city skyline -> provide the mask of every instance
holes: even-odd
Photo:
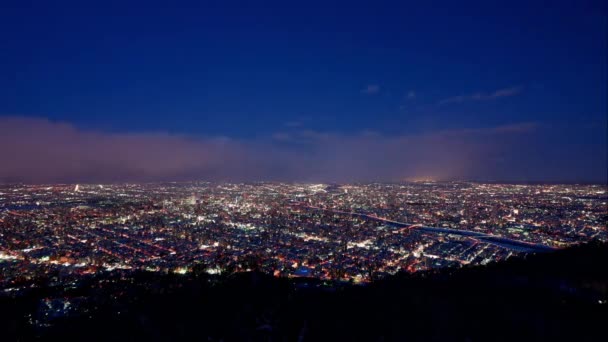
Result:
[[[0,185],[0,304],[9,336],[34,337],[44,340],[59,336],[92,336],[91,331],[105,331],[120,338],[143,335],[160,327],[176,340],[184,336],[186,328],[197,336],[229,336],[236,329],[258,337],[262,325],[267,336],[290,322],[299,322],[297,314],[282,314],[276,303],[300,310],[311,304],[311,313],[304,315],[307,321],[325,312],[336,318],[333,302],[351,292],[350,306],[343,310],[370,322],[380,313],[396,316],[390,309],[379,310],[377,306],[396,305],[398,313],[408,312],[437,328],[435,313],[454,307],[449,323],[457,317],[473,332],[479,333],[476,313],[502,326],[522,327],[521,317],[538,307],[542,321],[523,320],[530,326],[556,321],[548,315],[557,306],[566,331],[580,332],[602,327],[606,301],[605,272],[602,262],[606,255],[607,187],[599,184],[497,184],[425,181],[404,183],[336,184],[168,182],[162,183],[106,185],[94,184]],[[416,336],[410,319],[396,318],[395,323],[405,337]],[[505,316],[518,319],[516,324],[491,316],[496,309],[503,313],[511,306],[522,310]],[[247,299],[271,305],[263,314],[249,313]],[[365,324],[373,337],[385,333],[383,326]],[[152,307],[157,309],[160,320],[148,325]],[[201,317],[201,312],[228,324],[229,328]],[[538,334],[561,336],[560,330],[553,329]],[[266,294],[252,295],[250,289],[269,289]],[[459,333],[449,328],[441,329],[447,337]],[[396,303],[405,294],[416,300]],[[268,320],[268,314],[284,317],[281,321]],[[313,328],[325,337],[327,328]],[[386,295],[385,300],[373,294],[375,290]],[[349,318],[346,324],[357,324],[355,318]],[[500,305],[492,298],[505,299]],[[487,329],[492,336],[498,328]],[[256,324],[243,324],[243,318]]]
[[[0,5],[0,333],[2,341],[514,341],[595,341],[604,334],[608,300],[608,121],[608,2],[599,0],[409,1],[147,0],[1,0]]]
[[[370,282],[374,277],[371,272],[387,275],[403,272],[411,273],[445,267],[459,268],[468,265],[482,265],[528,254],[545,253],[594,241],[605,241],[606,187],[599,185],[518,185],[459,182],[420,182],[404,184],[351,184],[341,185],[273,183],[244,184],[186,182],[158,184],[92,185],[53,185],[47,186],[13,185],[0,186],[0,227],[4,228],[5,241],[0,244],[0,262],[6,261],[4,286],[17,282],[24,269],[9,267],[29,267],[28,276],[31,280],[58,267],[75,278],[115,269],[163,272],[188,273],[201,266],[210,274],[252,270],[254,260],[265,273],[292,278],[304,276],[330,280],[350,279],[359,282]]]

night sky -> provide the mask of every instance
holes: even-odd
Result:
[[[0,182],[103,182],[180,180],[344,182],[359,181],[396,181],[421,178],[514,181],[607,182],[607,11],[604,1],[419,1],[369,2],[261,1],[162,1],[3,1],[0,5]]]

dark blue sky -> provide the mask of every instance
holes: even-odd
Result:
[[[607,11],[602,1],[521,1],[466,1],[382,2],[203,1],[187,2],[1,1],[0,10],[0,119],[11,121],[3,126],[28,134],[28,117],[56,132],[54,125],[66,125],[78,135],[97,134],[103,138],[160,135],[189,140],[221,155],[238,153],[207,147],[208,140],[234,141],[236,151],[256,170],[255,177],[266,179],[337,180],[398,179],[410,177],[429,177],[522,180],[606,180]],[[239,161],[207,170],[208,164],[182,168],[176,173],[148,174],[148,161],[131,171],[110,176],[110,180],[160,178],[250,178],[254,176],[230,171]],[[455,172],[443,172],[451,165],[440,152],[442,143],[431,141],[418,152],[411,146],[431,135],[470,134],[471,145],[457,150],[475,167]],[[80,164],[88,162],[72,152],[74,166],[47,180],[89,179]],[[326,166],[299,173],[276,165],[293,162],[292,158]],[[349,167],[345,169],[331,163],[331,156],[319,152],[329,144]],[[36,166],[36,160],[14,159],[18,170]],[[49,149],[61,149],[42,133],[39,143]],[[400,163],[384,163],[376,157],[393,147],[386,159],[400,159]],[[406,139],[404,156],[393,146]],[[18,138],[8,142],[13,151],[20,151]],[[477,151],[487,141],[492,143],[491,151]],[[5,180],[19,179],[19,174],[4,173]],[[405,163],[421,165],[400,173]],[[32,176],[24,180],[43,181],[48,178]],[[95,165],[116,163],[97,159]],[[363,158],[351,166],[348,160]],[[366,170],[352,173],[352,167]],[[106,178],[96,174],[91,180]]]

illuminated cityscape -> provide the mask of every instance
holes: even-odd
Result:
[[[4,33],[0,61],[0,341],[202,341],[213,342],[362,341],[605,341],[608,316],[608,14],[605,0],[511,1],[86,1],[0,1],[0,31]]]
[[[39,277],[50,274],[60,274],[56,281],[68,284],[88,275],[115,270],[143,270],[153,272],[184,274],[201,267],[210,275],[259,269],[277,277],[303,277],[363,283],[392,274],[466,265],[485,264],[531,253],[540,253],[595,240],[608,240],[606,225],[608,215],[606,187],[597,185],[530,185],[453,182],[416,182],[397,184],[382,183],[338,185],[324,184],[289,184],[285,183],[219,184],[193,182],[113,185],[4,185],[0,192],[0,258],[1,272],[0,289],[6,293],[20,290]]]

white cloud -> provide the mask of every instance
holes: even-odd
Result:
[[[461,103],[467,101],[471,101],[492,100],[500,98],[513,96],[519,94],[524,88],[520,86],[514,86],[516,87],[511,87],[497,90],[491,93],[476,92],[476,93],[469,95],[461,95],[449,97],[442,100],[437,103],[440,105],[455,103]]]

